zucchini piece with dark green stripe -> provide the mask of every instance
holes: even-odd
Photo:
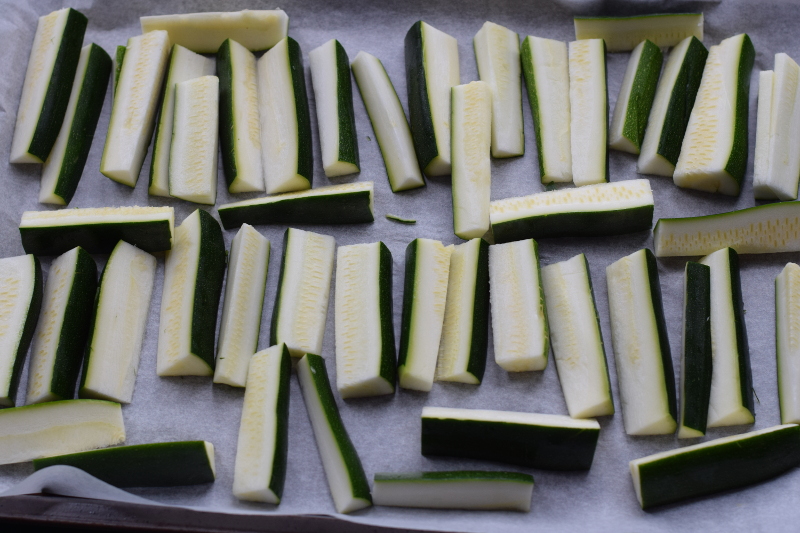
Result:
[[[126,46],[118,45],[115,50],[115,54],[112,60],[112,79],[111,77],[112,85],[112,103],[117,88],[119,77],[127,48]]]

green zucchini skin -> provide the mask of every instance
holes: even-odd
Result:
[[[360,159],[357,138],[353,99],[349,57],[341,43],[335,39],[337,80],[337,101],[339,132],[339,161],[348,162],[353,164],[360,169]]]
[[[749,132],[748,131],[748,123],[750,82],[751,72],[754,65],[755,55],[755,50],[749,35],[745,34],[743,40],[738,68],[736,106],[734,130],[734,137],[729,159],[724,169],[741,185],[743,181],[747,166]]]
[[[125,54],[127,50],[127,47],[122,45],[117,45],[115,52],[115,66],[114,70],[112,101],[115,94],[118,83],[120,72],[121,72]]]
[[[222,166],[227,185],[229,188],[238,175],[236,164],[235,143],[233,127],[225,127],[234,123],[233,80],[231,50],[231,44],[230,39],[226,39],[220,47],[216,55],[216,70],[219,81],[219,141],[222,158]]]
[[[276,407],[277,417],[275,444],[275,452],[272,473],[269,483],[269,487],[278,498],[282,498],[285,482],[287,468],[288,446],[289,416],[290,386],[290,381],[292,366],[292,358],[285,343],[281,355],[280,388],[278,394]]]
[[[655,95],[658,80],[662,65],[663,56],[660,48],[651,41],[647,39],[642,50],[639,64],[645,67],[639,69],[633,81],[631,99],[626,115],[623,128],[623,136],[633,142],[637,149],[641,148],[649,115]]]
[[[10,381],[9,380],[8,396],[12,402],[12,406],[18,390],[18,387],[27,353],[35,331],[41,309],[43,297],[43,279],[40,261],[37,256],[33,256],[35,278],[33,291],[30,302],[28,312],[19,343]]]
[[[279,272],[279,278],[276,292],[275,303],[273,307],[273,312],[271,320],[270,334],[270,338],[269,342],[271,347],[278,344],[278,327],[280,318],[280,314],[284,273],[286,268],[287,252],[291,233],[290,232],[291,228],[287,228],[284,232],[282,253],[281,256],[281,266]]]
[[[657,261],[652,251],[647,247],[645,254],[652,302],[659,339],[659,344],[667,398],[669,412],[674,421],[678,421],[678,406],[675,385],[675,376],[663,307],[663,301]]]
[[[297,160],[297,174],[307,178],[311,189],[313,174],[313,159],[311,124],[302,54],[299,44],[292,37],[287,37],[289,62],[291,72],[297,122],[298,147]]]
[[[712,352],[710,314],[710,268],[699,263],[686,262],[686,277],[684,331],[684,350],[682,375],[683,391],[681,427],[687,427],[705,434],[707,419],[711,388],[712,372]]]
[[[752,373],[750,359],[749,346],[745,322],[740,270],[738,254],[733,248],[729,248],[729,258],[734,318],[736,330],[736,340],[738,352],[740,387],[742,403],[755,418],[755,406],[753,396]]]
[[[404,291],[401,324],[401,334],[397,365],[398,368],[403,367],[406,363],[408,356],[408,351],[410,342],[414,293],[417,263],[416,259],[417,253],[418,239],[415,239],[406,247],[405,262]]]
[[[467,366],[467,372],[476,377],[479,383],[481,382],[485,371],[488,347],[489,310],[490,306],[489,293],[489,244],[481,238],[479,247],[475,285],[475,293],[473,311],[471,343],[469,360]]]
[[[169,250],[171,246],[172,231],[168,220],[159,220],[146,222],[106,223],[60,226],[19,228],[23,248],[26,252],[44,256],[59,255],[75,247],[79,246],[91,254],[108,254],[113,250],[119,240],[123,240],[150,253]]]
[[[535,134],[535,140],[537,149],[540,178],[545,176],[544,157],[541,135],[542,131],[541,119],[539,112],[539,97],[536,88],[536,76],[530,49],[529,43],[529,37],[526,37],[520,48],[520,53],[523,75],[527,91],[533,122]]]
[[[199,210],[201,233],[199,258],[194,295],[191,338],[191,352],[206,362],[213,371],[215,365],[215,353],[214,346],[217,316],[225,271],[227,258],[224,241],[219,223],[207,211]]]
[[[411,26],[405,37],[405,61],[407,81],[409,122],[416,153],[421,168],[425,169],[431,161],[439,155],[428,95],[424,59],[422,32],[422,21],[418,21]]]
[[[393,260],[390,250],[384,243],[380,241],[379,280],[379,303],[381,327],[381,351],[380,376],[394,387],[397,381],[396,358],[393,316],[393,299],[392,295],[393,277]]]

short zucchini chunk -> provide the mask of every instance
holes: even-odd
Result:
[[[608,105],[606,71],[605,44],[601,38],[569,42],[569,70],[570,86],[569,90],[570,108],[570,126],[572,173],[572,179],[577,187],[601,183],[609,181],[607,144],[608,130]]]
[[[425,186],[425,184],[416,155],[408,122],[395,89],[382,63],[376,56],[360,51],[353,61],[351,67],[381,152],[391,189],[394,193]]]
[[[56,141],[67,110],[70,92],[79,62],[83,40],[88,21],[83,14],[71,8],[64,8],[39,18],[22,90],[10,154],[10,163],[38,163],[46,161]]]
[[[430,392],[434,380],[445,313],[451,254],[455,246],[445,246],[439,241],[417,238],[408,245],[406,252],[403,306],[400,346],[398,361],[399,384],[403,388]]]
[[[585,418],[615,414],[605,351],[586,256],[579,254],[571,259],[544,267],[541,272],[546,304],[550,334],[556,366],[570,416],[574,418]]]
[[[133,187],[136,185],[155,126],[156,110],[170,52],[170,42],[166,31],[155,31],[147,34],[133,37],[128,40],[124,61],[120,73],[115,94],[103,153],[100,165],[100,172],[114,181]]]
[[[257,80],[261,138],[261,152],[266,194],[271,194],[310,189],[313,175],[313,156],[310,118],[301,50],[297,42],[289,36],[280,41],[257,61]]]
[[[312,354],[305,354],[297,364],[297,374],[307,411],[309,416],[335,508],[338,513],[350,513],[371,506],[372,502],[369,485],[360,460],[340,416],[332,391],[323,357]]]
[[[504,370],[513,372],[543,370],[547,366],[549,349],[549,334],[537,243],[532,239],[495,245],[489,247],[489,270],[491,283],[492,323],[495,360]]]
[[[65,400],[0,410],[0,465],[24,462],[43,457],[79,452],[119,444],[125,441],[125,429],[120,404],[101,400]]]
[[[735,196],[739,194],[747,165],[750,74],[754,63],[755,51],[748,34],[740,34],[724,40],[710,49],[695,103],[688,124],[673,178],[674,183],[681,187]]]
[[[0,259],[0,316],[4,317],[4,328],[0,337],[0,406],[9,407],[16,405],[16,394],[26,355],[38,321],[43,297],[43,280],[40,263],[37,257],[29,255]]]
[[[183,486],[214,482],[215,476],[214,446],[209,442],[201,441],[181,441],[122,446],[43,458],[34,460],[33,464],[36,471],[55,465],[63,465],[78,468],[111,485],[118,487],[162,487]]]
[[[170,207],[149,207],[129,206],[127,207],[80,208],[51,211],[27,211],[23,213],[19,227],[22,244],[27,253],[33,253],[39,255],[59,255],[79,246],[88,252],[101,254],[110,253],[121,239],[147,252],[156,252],[169,250],[172,246],[174,219],[174,209]]]
[[[212,375],[215,367],[214,341],[218,308],[224,275],[226,259],[225,247],[220,226],[208,212],[198,209],[193,213],[176,229],[174,246],[166,256],[165,272],[161,307],[157,359],[157,372],[159,376]]]
[[[627,435],[657,435],[674,433],[677,428],[677,409],[674,373],[662,303],[657,263],[654,254],[648,249],[643,249],[620,259],[606,267],[606,274],[612,336],[624,425]]]
[[[601,426],[596,420],[578,420],[567,416],[519,412],[433,407],[422,407],[421,438],[422,454],[426,456],[445,456],[469,458],[549,470],[588,470],[591,466]]]
[[[485,240],[476,238],[454,247],[451,253],[445,312],[435,375],[435,381],[449,381],[480,385],[485,370],[488,344],[489,286],[489,245]]]
[[[359,153],[353,104],[352,86],[350,74],[350,63],[346,51],[339,41],[332,39],[308,53],[315,99],[324,174],[329,178],[352,174],[360,171]]]
[[[284,343],[254,354],[250,360],[241,418],[234,471],[233,495],[241,500],[279,504],[282,496],[286,472],[288,446],[289,392],[291,369],[291,357]]]
[[[327,314],[336,244],[334,237],[288,227],[284,234],[283,253],[279,280],[271,323],[270,345],[285,343],[293,357],[301,357],[306,353],[321,352]]]
[[[771,141],[770,137],[772,101],[774,81],[774,70],[764,70],[759,72],[757,119],[753,179],[754,196],[759,193],[766,196],[773,194],[768,189],[769,178],[768,174],[770,161]]]
[[[112,103],[118,84],[119,77],[124,59],[125,53],[127,49],[126,46],[118,45],[115,50],[115,53],[112,59],[112,70],[111,74],[112,90]]]
[[[271,242],[250,225],[244,224],[233,239],[229,257],[224,300],[217,347],[217,354],[214,383],[222,383],[237,387],[245,387],[247,379],[250,359],[257,350],[269,263]]]
[[[82,49],[65,116],[55,143],[43,166],[39,196],[39,202],[66,205],[71,201],[82,175],[89,153],[104,100],[111,70],[111,59],[103,49],[93,43]]]
[[[472,510],[505,510],[529,512],[534,482],[532,475],[513,472],[483,471],[439,471],[437,472],[405,473],[400,474],[376,473],[374,477],[373,494],[373,503],[380,506]]]
[[[800,383],[800,346],[796,341],[800,336],[800,266],[794,263],[788,263],[776,278],[775,283],[776,337],[777,375],[781,422],[785,424],[800,422],[800,395],[797,390]]]
[[[387,246],[381,242],[338,247],[337,253],[337,269],[335,293],[335,334],[337,389],[342,398],[373,396],[394,393],[396,378],[396,357],[393,318],[392,285],[393,267],[392,256]]]
[[[29,366],[26,404],[70,399],[74,396],[91,322],[93,307],[97,289],[97,264],[86,251],[78,247],[60,256],[52,262],[45,287],[41,311],[34,335]]]
[[[405,57],[410,125],[418,160],[426,175],[431,176],[449,175],[451,171],[450,146],[450,92],[452,87],[460,84],[458,44],[455,38],[422,21],[418,21],[412,25],[405,37]]]
[[[694,37],[702,41],[704,33],[704,19],[702,13],[681,13],[675,14],[667,13],[621,17],[574,17],[574,23],[576,39],[604,39],[609,52],[623,52],[633,50],[642,40],[647,39],[653,41],[655,45],[661,48],[675,46],[685,38]]]
[[[791,424],[776,426],[743,434],[730,436],[652,455],[631,461],[630,468],[635,491],[641,507],[645,509],[694,497],[707,495],[752,484],[772,478],[800,465],[800,426]]]

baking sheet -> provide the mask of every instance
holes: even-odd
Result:
[[[567,414],[553,362],[543,372],[508,374],[494,363],[491,348],[483,385],[435,384],[430,394],[401,390],[389,397],[336,402],[370,479],[375,472],[460,469],[514,469],[534,474],[536,482],[531,513],[441,511],[373,508],[342,518],[379,525],[467,531],[592,530],[755,529],[790,530],[800,517],[796,494],[800,473],[796,470],[760,486],[645,512],[639,510],[626,464],[631,459],[685,445],[674,437],[628,437],[624,431],[621,413],[599,419],[602,428],[592,469],[582,473],[547,472],[472,461],[420,456],[420,412],[424,405],[511,410]],[[290,34],[306,53],[333,37],[341,40],[351,59],[362,49],[381,58],[405,107],[406,98],[403,39],[412,22],[421,19],[458,38],[462,83],[478,78],[470,40],[487,19],[521,33],[564,40],[574,39],[572,14],[629,14],[664,11],[705,11],[705,46],[742,31],[749,32],[758,54],[751,78],[749,163],[745,186],[739,199],[677,189],[668,178],[650,178],[656,201],[655,217],[711,214],[754,205],[751,188],[758,70],[772,69],[774,52],[785,52],[800,59],[797,6],[789,3],[701,2],[519,2],[504,0],[347,2],[342,0],[285,1],[279,4],[290,15]],[[159,378],[155,374],[158,318],[164,259],[159,256],[159,269],[133,402],[123,408],[129,444],[202,438],[215,444],[218,475],[215,484],[167,489],[132,489],[131,494],[158,502],[232,513],[297,514],[335,514],[297,381],[292,378],[288,471],[283,501],[279,507],[239,502],[230,494],[243,390],[212,384],[208,377]],[[449,178],[432,178],[425,188],[393,195],[389,187],[380,153],[362,102],[354,84],[354,101],[362,170],[359,175],[328,180],[322,172],[314,118],[315,186],[366,179],[375,181],[375,222],[369,225],[302,227],[335,236],[338,245],[383,240],[394,255],[394,311],[398,342],[405,247],[415,237],[439,238],[447,244],[461,242],[452,234]],[[3,193],[0,197],[0,257],[23,254],[16,226],[24,210],[52,209],[37,203],[40,166],[7,163],[18,102],[37,17],[62,7],[62,1],[0,0],[0,41],[5,46],[0,61],[0,164]],[[773,280],[787,261],[800,261],[800,253],[741,257],[743,291],[756,395],[756,429],[779,424],[774,343]],[[64,4],[81,10],[90,19],[85,42],[95,42],[109,51],[140,31],[138,16],[182,12],[275,8],[275,3],[191,1],[169,2],[134,0],[123,2],[76,0]],[[542,264],[564,260],[584,251],[589,261],[617,408],[619,403],[606,296],[605,267],[622,256],[653,244],[650,232],[608,238],[540,240]],[[111,107],[107,96],[85,173],[70,207],[137,205],[173,205],[179,223],[198,206],[184,202],[147,196],[148,154],[138,186],[134,190],[106,179],[98,170]],[[524,102],[525,157],[493,161],[492,199],[541,192],[530,108]],[[683,259],[663,259],[659,265],[669,337],[676,371],[680,368]],[[273,243],[259,348],[266,348],[278,274],[283,226],[258,227]],[[628,54],[608,54],[608,85],[611,110],[628,60]],[[611,151],[610,166],[611,181],[637,178],[634,156]],[[30,463],[0,466],[0,493],[13,487],[34,472]],[[83,494],[115,499],[118,495],[64,472],[56,480]],[[331,379],[335,381],[333,307],[331,300],[323,351]],[[706,440],[751,429],[741,427],[709,430]],[[417,225],[406,226],[384,219],[386,213],[417,219]],[[228,194],[220,180],[217,205],[245,197]],[[313,93],[307,68],[306,79],[314,115]],[[228,248],[236,231],[224,231]],[[18,397],[24,399],[27,368]],[[95,256],[101,268],[107,257]],[[45,272],[52,258],[43,258]]]

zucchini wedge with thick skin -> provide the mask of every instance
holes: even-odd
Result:
[[[415,151],[410,128],[396,91],[382,63],[376,56],[360,51],[353,61],[351,67],[381,152],[390,185],[394,193],[425,186],[425,181],[422,175]]]
[[[115,54],[112,59],[112,70],[111,74],[112,92],[111,100],[113,104],[113,99],[117,88],[119,77],[124,59],[125,53],[127,49],[126,46],[118,45],[115,50]]]
[[[400,386],[407,389],[430,391],[434,380],[445,313],[451,254],[455,246],[444,246],[440,241],[418,238],[410,243],[406,249],[404,289],[401,334],[398,362],[398,374]]]
[[[655,95],[663,58],[661,50],[651,40],[645,40],[634,49],[631,55],[614,109],[609,134],[609,144],[610,148],[635,154],[639,154],[644,137],[648,119]]]
[[[608,108],[606,55],[605,44],[601,38],[569,42],[569,71],[570,129],[572,172],[572,180],[577,187],[601,183],[609,181],[607,140],[608,136]]]
[[[739,194],[747,165],[748,141],[748,122],[750,75],[754,63],[755,51],[748,34],[740,34],[724,40],[710,49],[695,103],[687,127],[673,177],[674,183],[681,187],[735,196]]]
[[[450,259],[450,266],[444,319],[435,374],[435,381],[452,381],[473,384],[480,384],[485,370],[488,344],[489,310],[489,245],[485,240],[476,238],[453,248]]]
[[[10,154],[10,163],[37,163],[46,161],[55,143],[67,110],[70,92],[78,65],[84,36],[88,21],[83,14],[71,8],[64,8],[39,18],[20,99]]]
[[[257,351],[269,263],[271,242],[250,225],[244,224],[233,239],[229,256],[224,300],[217,347],[217,355],[214,382],[239,387],[245,387],[248,374],[248,367],[251,357]]]
[[[172,246],[174,219],[174,209],[170,207],[146,207],[130,206],[114,208],[86,208],[50,211],[27,211],[23,213],[19,227],[22,244],[26,252],[41,255],[59,255],[73,248],[80,246],[90,253],[110,253],[120,240],[124,240],[148,252],[168,251]]]
[[[73,399],[91,323],[91,316],[97,288],[97,264],[86,251],[79,247],[60,256],[51,263],[44,292],[42,305],[32,344],[28,375],[27,404],[58,400]]]
[[[445,509],[480,510],[507,510],[529,512],[534,481],[532,475],[513,472],[481,471],[440,471],[436,472],[406,473],[399,474],[376,473],[374,477],[373,494],[374,505],[387,506]]]
[[[336,244],[334,237],[288,227],[284,234],[282,262],[271,323],[270,345],[285,343],[293,357],[301,357],[306,353],[321,353],[328,307]]]
[[[708,54],[707,50],[700,40],[693,36],[683,40],[671,50],[659,82],[650,112],[637,166],[638,173],[672,177],[681,152],[683,139],[696,98]]]
[[[800,464],[800,426],[792,424],[772,427],[739,435],[734,435],[652,455],[631,461],[630,468],[637,499],[643,509],[745,486],[772,478]]]
[[[649,435],[672,434],[677,428],[677,406],[673,367],[662,302],[657,263],[654,254],[648,249],[643,249],[622,258],[606,267],[606,275],[613,346],[624,425],[627,435]]]
[[[137,182],[156,122],[156,110],[170,52],[170,41],[165,31],[155,31],[147,34],[133,37],[128,40],[126,51],[113,100],[110,120],[100,166],[100,172],[115,181],[134,188]]]
[[[520,412],[432,407],[422,407],[421,450],[423,455],[460,457],[504,463],[549,470],[588,470],[591,466],[600,431],[600,424],[595,420],[578,420],[566,416]]]
[[[273,10],[245,10],[233,12],[212,12],[166,15],[140,17],[142,34],[162,29],[168,33],[171,41],[198,53],[215,54],[226,39],[234,39],[251,51],[263,51],[275,46],[280,40],[286,37],[288,30],[288,16],[282,9]]]
[[[250,360],[239,431],[234,472],[233,495],[241,500],[278,504],[282,496],[285,479],[288,447],[289,393],[291,370],[291,357],[285,345],[282,343],[253,355]]]
[[[78,468],[103,481],[117,487],[167,487],[192,485],[213,482],[215,478],[214,446],[210,443],[203,441],[183,441],[181,442],[166,442],[114,447],[65,455],[35,459],[33,464],[36,471],[55,465],[63,465]]]
[[[531,238],[543,238],[573,236],[616,235],[648,230],[652,227],[654,204],[653,194],[648,179],[638,179],[542,192],[522,197],[494,200],[490,205],[490,218],[495,242],[500,243]]]
[[[360,163],[354,111],[349,59],[344,48],[338,40],[332,39],[309,53],[309,61],[315,100],[323,167],[326,176],[330,178],[360,172]]]
[[[24,363],[40,314],[43,296],[43,278],[38,257],[29,255],[0,259],[0,314],[3,318],[3,328],[0,337],[0,407],[11,407],[15,405],[18,386]]]
[[[176,230],[174,246],[166,256],[164,280],[161,307],[157,359],[157,372],[159,376],[212,375],[215,367],[214,345],[218,307],[225,272],[226,256],[225,246],[220,226],[208,212],[198,209],[186,218]]]
[[[82,175],[89,153],[104,100],[111,70],[111,59],[103,49],[93,43],[82,49],[64,120],[53,148],[43,166],[39,196],[39,202],[66,205],[71,201]]]
[[[124,442],[126,435],[120,404],[101,400],[65,400],[0,410],[0,433],[3,437],[0,441],[0,465],[24,462],[44,457],[78,452],[115,445]]]
[[[492,319],[495,359],[498,365],[509,372],[542,370],[547,366],[549,349],[549,333],[537,244],[535,240],[529,239],[510,243],[493,245],[489,249],[489,269],[491,285]]]
[[[331,388],[324,359],[318,355],[306,354],[297,364],[297,374],[307,411],[309,416],[335,508],[338,513],[349,513],[371,506],[372,502],[369,485],[360,460],[340,416]]]
[[[261,153],[266,194],[271,194],[310,189],[313,176],[313,155],[310,117],[301,49],[297,42],[289,36],[277,44],[257,61],[257,80],[261,138]]]
[[[667,13],[621,17],[574,17],[574,23],[576,39],[604,39],[609,52],[621,52],[633,50],[642,40],[649,39],[660,48],[675,46],[685,38],[694,37],[702,41],[704,34],[704,21],[702,13]]]
[[[524,137],[522,113],[520,43],[517,33],[500,25],[487,21],[473,38],[473,45],[480,79],[488,85],[491,92],[491,148],[493,157],[500,158],[520,156],[524,154]]]
[[[770,159],[771,144],[771,115],[774,79],[774,71],[766,70],[759,73],[756,135],[754,161],[753,182],[754,196],[760,193],[765,195],[772,194],[767,187],[770,180],[768,175]]]
[[[795,263],[788,263],[775,279],[776,344],[778,392],[781,418],[781,422],[785,424],[800,422],[800,395],[798,388],[800,381],[800,317],[800,267]]]
[[[337,251],[337,270],[335,292],[335,332],[337,389],[342,398],[373,396],[394,393],[396,378],[396,357],[393,318],[392,285],[393,267],[392,254],[383,242],[340,246]]]
[[[455,38],[422,21],[418,21],[412,25],[405,37],[405,58],[409,115],[409,120],[415,148],[420,165],[427,176],[438,176],[447,175],[451,173],[450,124],[450,92],[452,87],[460,84],[458,44]]]
[[[103,271],[95,302],[93,320],[88,342],[79,392],[80,397],[103,399],[124,403],[131,403],[138,370],[144,336],[147,327],[152,293],[155,281],[157,260],[153,256],[121,240],[110,256]]]

